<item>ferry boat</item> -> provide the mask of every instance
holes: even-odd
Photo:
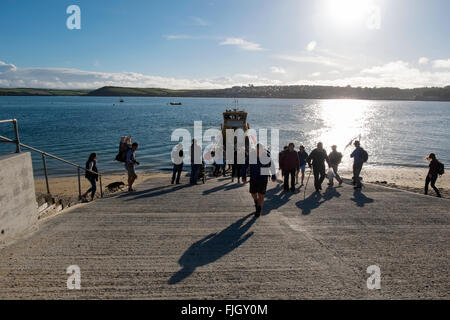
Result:
[[[246,150],[249,146],[249,143],[251,144],[255,140],[253,135],[249,141],[248,131],[251,127],[247,121],[247,112],[235,108],[233,109],[227,109],[223,114],[223,122],[221,125],[224,149],[226,149],[226,142],[227,140],[226,131],[230,129],[234,131],[241,129],[243,130],[245,138],[245,142]]]

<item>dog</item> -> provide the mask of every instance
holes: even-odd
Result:
[[[115,182],[111,183],[106,187],[109,192],[115,192],[123,189],[125,185],[123,181],[122,183],[121,181],[119,182]]]

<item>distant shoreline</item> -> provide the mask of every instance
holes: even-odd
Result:
[[[158,88],[103,87],[95,90],[71,90],[49,89],[17,88],[0,88],[0,96],[72,96],[103,97],[154,97],[177,98],[243,98],[266,99],[341,99],[401,101],[446,102],[450,101],[450,86],[442,87],[405,89],[393,88],[373,88],[351,87],[313,86],[253,86],[249,86],[235,87],[223,89],[201,89],[177,90]]]

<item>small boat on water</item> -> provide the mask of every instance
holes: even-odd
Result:
[[[182,103],[180,102],[170,102],[170,105],[182,105]]]

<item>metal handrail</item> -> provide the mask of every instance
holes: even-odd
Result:
[[[99,176],[100,189],[101,197],[103,197],[102,178],[102,173],[93,171],[76,164],[43,151],[27,145],[21,143],[19,138],[18,131],[18,121],[15,119],[10,119],[8,120],[0,120],[0,124],[3,123],[8,123],[13,122],[15,130],[16,140],[9,139],[0,135],[0,139],[5,140],[0,142],[15,143],[16,145],[16,153],[20,153],[21,151],[20,147],[22,147],[41,154],[42,156],[44,171],[46,182],[47,193],[51,194],[50,193],[47,170],[46,161],[46,157],[49,157],[72,166],[77,168],[78,172],[78,185],[79,199],[81,199],[81,178],[80,169],[95,174]]]

